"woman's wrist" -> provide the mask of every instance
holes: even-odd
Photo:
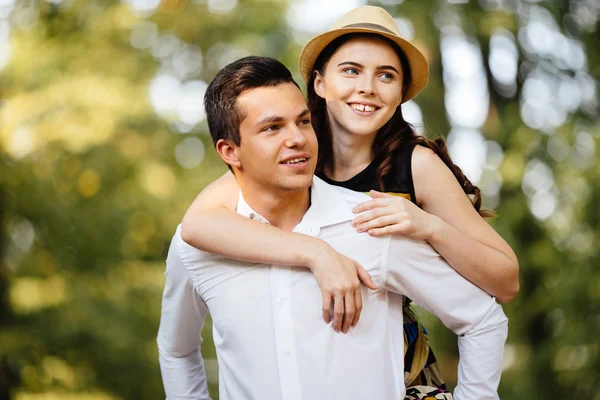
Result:
[[[303,235],[301,246],[299,248],[299,254],[301,265],[311,270],[312,271],[319,260],[327,250],[326,247],[330,247],[327,243],[322,240],[311,236]]]
[[[443,236],[443,231],[446,225],[445,221],[439,217],[433,214],[429,214],[429,222],[428,224],[430,228],[428,236],[425,241],[429,242],[432,246],[435,243],[439,243]]]

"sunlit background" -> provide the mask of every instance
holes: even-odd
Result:
[[[221,67],[248,54],[264,55],[281,59],[301,82],[296,65],[301,46],[344,13],[368,2],[360,0],[93,0],[0,0],[0,398],[27,400],[50,399],[164,399],[157,359],[155,337],[158,326],[165,256],[172,233],[197,192],[226,170],[211,148],[202,101],[207,84]],[[484,192],[484,207],[495,209],[500,217],[491,222],[516,251],[521,264],[521,293],[506,309],[511,324],[500,391],[502,399],[552,399],[575,398],[600,400],[600,181],[598,105],[600,3],[596,0],[382,0],[368,3],[384,7],[396,18],[402,33],[425,53],[431,65],[430,83],[422,94],[402,106],[419,133],[432,138],[446,135],[453,159]],[[446,379],[455,385],[457,354],[455,337],[431,316],[423,315]],[[218,398],[216,364],[209,323],[203,333],[212,398]]]

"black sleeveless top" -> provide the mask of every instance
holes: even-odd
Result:
[[[384,186],[386,193],[404,197],[416,204],[416,198],[413,185],[411,162],[412,156],[416,143],[406,143],[398,148],[392,155],[392,163],[390,172],[384,178]],[[336,181],[329,178],[321,171],[316,174],[322,180],[330,184],[343,187],[355,191],[364,192],[368,193],[371,190],[380,190],[377,178],[376,170],[383,160],[381,156],[376,156],[368,166],[362,171],[353,177],[346,181]]]

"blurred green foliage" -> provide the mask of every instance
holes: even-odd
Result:
[[[297,58],[302,44],[311,36],[293,31],[286,22],[286,0],[195,1],[173,0],[153,1],[0,1],[0,47],[0,68],[3,54],[9,58],[0,75],[0,398],[29,399],[163,399],[155,339],[158,326],[165,256],[172,233],[196,194],[226,169],[212,150],[204,120],[181,123],[182,115],[171,109],[155,110],[161,99],[152,98],[151,81],[159,74],[172,74],[181,81],[208,81],[223,64],[248,54],[268,55],[282,60],[297,76]],[[421,108],[428,136],[447,135],[451,125],[445,110],[443,73],[440,43],[448,28],[439,19],[449,20],[480,47],[488,82],[493,81],[488,58],[493,30],[504,27],[522,42],[526,17],[533,11],[552,16],[558,30],[582,47],[586,60],[583,68],[594,99],[573,108],[555,130],[533,129],[522,121],[523,82],[533,68],[543,68],[553,78],[577,75],[548,56],[531,54],[519,45],[519,72],[516,95],[504,96],[489,82],[490,109],[482,131],[486,138],[499,143],[505,154],[500,168],[503,180],[494,226],[517,252],[521,267],[521,293],[505,308],[511,323],[500,392],[503,399],[600,398],[600,272],[600,185],[600,165],[595,152],[600,134],[596,90],[600,69],[597,22],[600,7],[585,0],[450,2],[445,1],[386,1],[389,12],[413,22],[416,43],[431,61],[430,83],[416,101]],[[558,205],[550,218],[536,218],[522,182],[528,163],[535,158],[551,168]],[[433,318],[423,314],[439,359],[451,384],[456,379],[456,339]],[[208,362],[211,393],[217,398],[215,355],[207,323],[203,353]],[[188,162],[182,140],[197,137],[207,150],[200,164]],[[169,40],[177,46],[193,46],[178,65]],[[566,144],[567,157],[555,156],[553,137]],[[185,59],[197,66],[187,70]],[[138,7],[151,4],[146,12]]]

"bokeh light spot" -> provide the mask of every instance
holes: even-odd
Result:
[[[139,172],[139,178],[144,189],[150,194],[160,199],[166,199],[170,198],[174,195],[177,184],[175,176],[171,169],[167,165],[157,162],[153,162],[141,168]]]
[[[424,131],[424,127],[422,111],[416,102],[410,99],[408,102],[402,104],[402,113],[405,121],[411,124],[419,135],[423,135]]]
[[[21,219],[11,230],[10,235],[15,246],[20,249],[24,251],[29,251],[33,244],[35,239],[35,230],[31,222],[25,219]]]
[[[18,278],[13,281],[9,289],[9,298],[14,310],[20,313],[25,314],[39,310],[43,308],[56,306],[61,304],[67,300],[68,295],[65,280],[59,275],[55,275],[50,278],[45,280],[31,277]]]
[[[147,212],[143,211],[137,211],[130,217],[128,223],[129,229],[129,233],[133,239],[137,242],[147,242],[153,237],[156,232],[156,225],[155,220],[153,216]]]
[[[91,197],[95,195],[99,192],[101,184],[100,183],[100,177],[96,170],[88,169],[83,171],[79,177],[77,185],[80,193],[85,197]]]
[[[224,14],[232,12],[237,5],[239,0],[208,0],[208,8],[211,13],[218,14]]]
[[[486,156],[486,144],[481,132],[476,130],[460,129],[452,129],[448,137],[448,146],[450,154],[455,164],[459,166],[465,174],[474,184],[478,184],[482,174]]]
[[[178,163],[183,167],[189,169],[197,167],[203,160],[205,153],[205,148],[203,142],[198,138],[192,136],[181,141],[175,148],[175,156]]]

